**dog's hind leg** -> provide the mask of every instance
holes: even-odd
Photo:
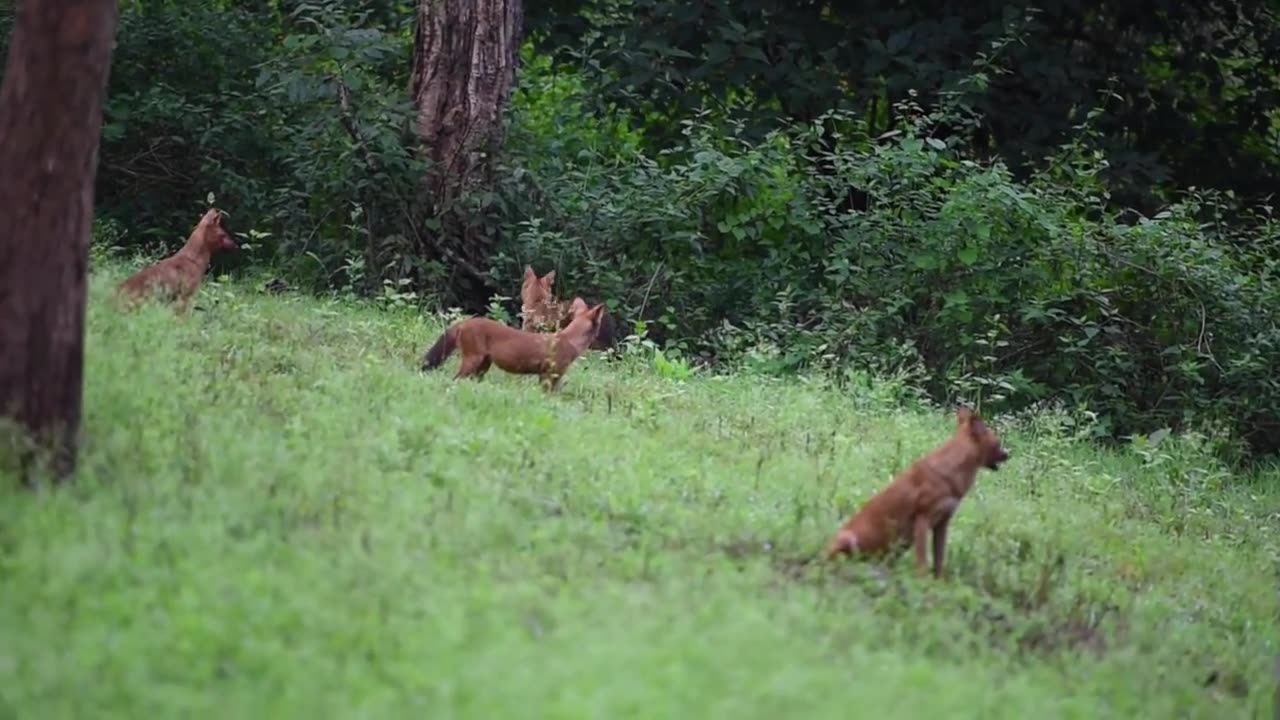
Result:
[[[483,355],[479,356],[464,356],[461,362],[458,370],[455,376],[455,380],[476,376],[483,377],[483,370],[487,370],[488,364],[488,357]]]
[[[483,380],[486,374],[490,368],[492,363],[492,357],[488,355],[485,355],[478,364],[474,372],[474,376],[477,381]]]
[[[856,534],[849,530],[845,529],[841,529],[833,540],[828,546],[826,556],[828,560],[833,559],[839,555],[852,555],[858,550],[858,542]]]

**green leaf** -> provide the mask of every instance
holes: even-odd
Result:
[[[901,30],[890,35],[885,45],[886,51],[890,54],[897,54],[906,49],[910,43],[912,35],[912,28],[908,28]]]
[[[763,64],[769,64],[769,60],[762,50],[758,47],[753,45],[742,45],[737,48],[737,54],[741,57],[748,59],[757,61]]]
[[[939,265],[936,256],[928,253],[923,253],[912,256],[911,261],[914,266],[920,269],[935,269]]]

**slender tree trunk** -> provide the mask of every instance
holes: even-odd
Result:
[[[88,248],[93,212],[93,196],[102,114],[118,12],[117,0],[19,0],[0,97],[0,416],[15,421],[48,456],[55,478],[64,479],[74,470],[81,414],[84,322]]]
[[[412,92],[417,112],[417,133],[432,166],[424,185],[430,212],[443,222],[442,238],[433,244],[446,248],[454,244],[452,252],[439,251],[466,273],[475,276],[475,268],[483,268],[489,251],[480,235],[471,230],[465,219],[455,215],[456,202],[471,191],[489,185],[492,159],[501,145],[503,114],[514,84],[523,19],[522,0],[419,0],[412,81]]]

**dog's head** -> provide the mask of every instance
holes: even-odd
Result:
[[[540,279],[530,266],[526,266],[521,288],[521,313],[523,317],[522,327],[526,329],[548,327],[552,330],[559,325],[559,308],[555,303],[552,289],[556,273],[554,269]]]
[[[213,252],[238,249],[238,245],[234,240],[224,225],[222,212],[216,208],[210,208],[202,217],[194,231],[193,235],[199,238],[201,245]]]
[[[598,332],[605,313],[605,304],[601,303],[591,308],[581,297],[575,297],[570,305],[570,310],[572,319],[562,332],[573,334],[583,333],[593,341]]]
[[[965,433],[978,450],[980,464],[991,470],[998,470],[1000,465],[1009,459],[1009,453],[1003,448],[999,436],[972,409],[962,406],[957,413],[957,431]]]
[[[521,301],[526,308],[540,306],[552,300],[552,289],[557,271],[552,270],[542,277],[538,277],[531,266],[526,265],[521,288]]]

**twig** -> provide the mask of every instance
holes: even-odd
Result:
[[[364,159],[366,171],[371,172],[376,171],[375,159],[367,148],[352,111],[348,89],[340,79],[335,78],[340,110],[339,120],[347,130]],[[374,221],[372,203],[365,202],[364,212],[366,223],[367,240],[366,253],[366,265],[368,269],[368,289],[371,293],[375,288],[374,280],[377,258]]]
[[[1203,352],[1220,371],[1224,370],[1214,355],[1211,347],[1206,338],[1207,314],[1203,300],[1193,286],[1184,280],[1183,284],[1200,306],[1201,322],[1199,337],[1196,344],[1197,351]],[[1158,279],[1164,279],[1161,275],[1152,269],[1129,260],[1100,247],[1099,250],[1102,255],[1114,261],[1136,270],[1146,273]],[[1187,269],[1186,264],[1173,262],[1182,268]]]
[[[393,185],[391,191],[400,204],[404,220],[416,237],[427,240],[431,247],[474,279],[490,289],[496,289],[491,279],[468,261],[443,244],[435,241],[423,233],[413,217],[409,204],[397,188]],[[373,172],[379,172],[382,166],[370,150],[354,119],[348,88],[339,76],[333,74],[331,78],[335,84],[340,112],[340,122],[351,137],[367,168]]]
[[[1203,303],[1197,297],[1200,307],[1201,320],[1199,336],[1196,343],[1197,351],[1204,353],[1221,373],[1226,371],[1217,360],[1207,339],[1206,324],[1207,326],[1207,313]]]
[[[660,261],[653,274],[649,282],[642,300],[641,306],[637,315],[638,318],[643,318],[643,314],[646,307],[650,292],[665,261]]]

